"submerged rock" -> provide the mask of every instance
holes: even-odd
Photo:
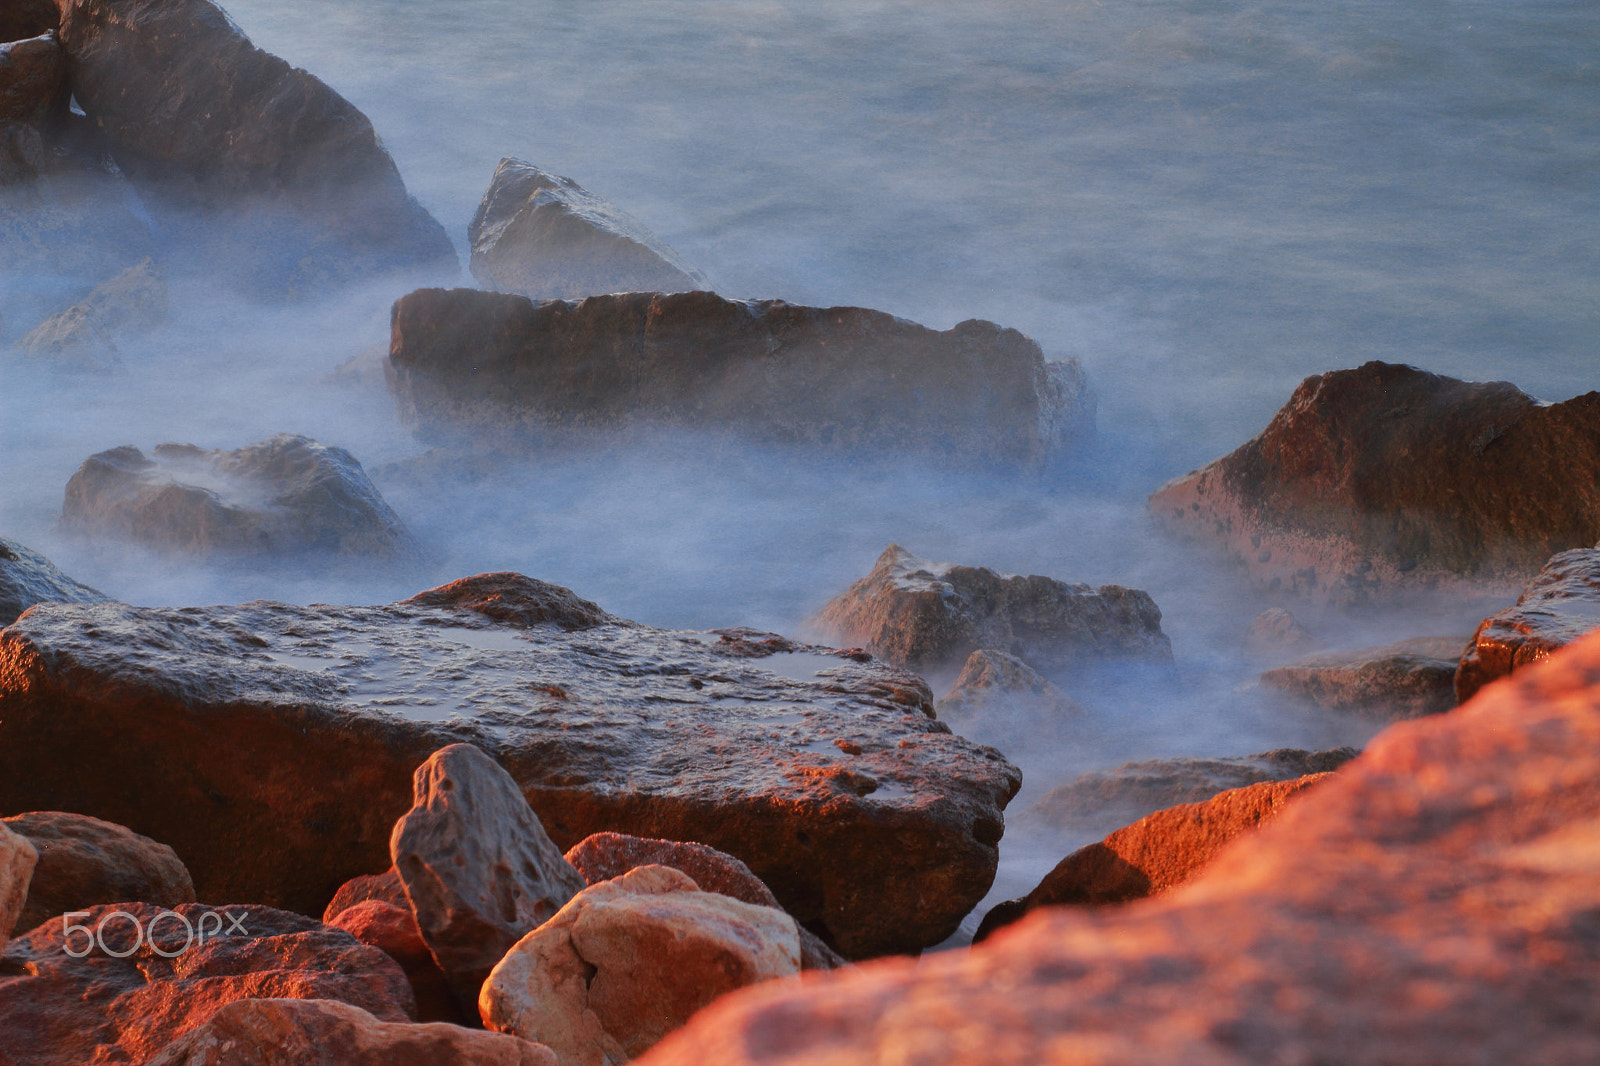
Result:
[[[1092,401],[1077,361],[1046,362],[1037,344],[1013,330],[973,319],[941,332],[863,308],[807,308],[776,301],[735,301],[707,292],[613,294],[538,303],[521,296],[466,290],[420,289],[395,302],[392,318],[389,380],[404,424],[420,436],[445,440],[465,438],[515,449],[554,434],[614,433],[624,427],[724,430],[758,440],[831,448],[935,454],[967,462],[1038,463],[1063,450],[1073,437],[1092,430]]]
[[[154,329],[165,321],[168,309],[167,285],[153,259],[148,257],[93,289],[84,299],[51,317],[16,342],[20,352],[60,364],[89,369],[108,369],[122,365],[115,341],[118,336],[138,335]]]
[[[1149,499],[1152,513],[1175,530],[1228,551],[1258,585],[1343,605],[1395,600],[1425,589],[1496,591],[1520,588],[1554,551],[1594,545],[1600,538],[1600,391],[1544,405],[1506,382],[1468,383],[1401,365],[1372,363],[1307,378],[1262,433],[1225,457],[1164,486]]]
[[[62,572],[45,556],[14,541],[0,537],[0,626],[8,625],[27,609],[40,602],[105,602],[108,598],[97,590],[74,580]]]
[[[388,606],[299,606],[267,602],[204,608],[41,605],[0,634],[0,810],[74,806],[170,844],[184,857],[202,899],[252,898],[315,914],[349,878],[386,867],[391,826],[412,804],[412,771],[437,749],[460,740],[482,747],[511,773],[556,845],[567,848],[599,829],[704,843],[742,859],[791,912],[850,958],[921,949],[946,938],[986,891],[995,872],[1003,809],[1020,785],[1020,772],[994,750],[973,745],[930,717],[932,695],[920,679],[882,663],[768,636],[667,631],[617,619],[560,588],[515,575],[485,575]]]
[[[1269,659],[1295,653],[1303,653],[1315,644],[1314,637],[1289,610],[1281,607],[1273,607],[1264,611],[1252,620],[1244,638],[1244,650],[1250,656]]]
[[[844,645],[859,646],[890,662],[916,670],[952,666],[979,649],[1003,649],[1036,670],[1057,671],[1092,661],[1126,657],[1158,662],[1171,660],[1170,642],[1160,628],[1161,612],[1147,592],[1115,585],[1069,584],[1049,577],[1003,575],[986,568],[924,562],[898,545],[889,545],[870,573],[825,605],[809,623],[828,639]]]
[[[153,548],[200,553],[256,555],[319,551],[345,556],[408,557],[417,550],[408,532],[350,453],[298,435],[281,434],[234,451],[206,450],[187,444],[161,444],[149,458],[136,447],[126,446],[95,454],[73,475],[66,488],[61,526],[72,532],[129,539]]]
[[[1457,704],[1454,682],[1463,641],[1447,637],[1423,637],[1377,647],[1315,655],[1260,674],[1261,682],[1318,706],[1367,718],[1390,721],[1446,712]]]
[[[627,292],[679,292],[702,288],[703,280],[641,223],[571,180],[507,157],[501,161],[468,229],[471,251],[470,270],[481,283],[499,291],[524,295],[537,300],[580,299],[588,295]]]
[[[1488,683],[1541,660],[1600,625],[1600,548],[1582,548],[1555,554],[1524,590],[1514,605],[1481,621],[1461,657],[1453,679],[1455,697],[1463,703]]]

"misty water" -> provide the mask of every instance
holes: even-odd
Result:
[[[819,458],[713,440],[634,441],[424,479],[370,354],[355,372],[334,371],[387,339],[389,305],[406,287],[382,285],[271,309],[219,294],[205,278],[172,278],[173,321],[151,339],[121,344],[127,372],[110,379],[51,374],[12,359],[2,363],[0,531],[51,556],[68,573],[130,603],[384,602],[469,573],[510,568],[565,585],[617,614],[675,628],[745,625],[791,633],[895,540],[927,558],[1150,590],[1177,656],[1171,669],[1114,668],[1069,683],[1085,717],[1038,740],[996,731],[1028,779],[1014,812],[1072,773],[1133,758],[1359,742],[1370,730],[1263,701],[1238,650],[1244,627],[1269,601],[1149,527],[1142,501],[1160,483],[1229,451],[1261,428],[1304,375],[1382,358],[1471,379],[1506,379],[1549,401],[1595,388],[1600,296],[1600,24],[1588,3],[1417,0],[1290,2],[845,2],[414,0],[231,0],[225,7],[257,44],[320,76],[370,116],[414,193],[465,250],[465,226],[501,156],[518,156],[570,177],[641,219],[726,295],[874,307],[941,329],[975,316],[1023,330],[1053,358],[1080,358],[1099,397],[1098,441],[1044,474],[952,469],[911,457]],[[175,441],[231,449],[279,432],[300,432],[354,452],[431,556],[414,569],[231,565],[73,541],[55,528],[67,478],[94,451]],[[1487,604],[1433,604],[1356,619],[1303,615],[1330,647],[1468,632]],[[994,898],[1023,891],[1073,842],[1011,835]]]

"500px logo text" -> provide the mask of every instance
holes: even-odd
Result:
[[[93,928],[84,924],[75,924],[73,920],[91,915],[91,911],[66,912],[62,917],[65,954],[74,958],[84,958],[97,947],[103,954],[118,958],[130,956],[146,943],[154,953],[167,958],[174,958],[186,952],[194,945],[219,936],[250,936],[243,922],[244,915],[230,912],[204,911],[194,923],[186,915],[170,910],[161,910],[145,924],[139,917],[127,911],[114,910],[104,914]],[[121,920],[111,927],[114,933],[126,926],[133,931],[132,944],[119,949],[107,944],[105,933],[112,920]],[[80,948],[74,948],[73,934],[81,932],[86,937]],[[164,922],[169,926],[159,940],[156,936],[157,925]],[[175,934],[180,927],[185,935],[180,943]]]

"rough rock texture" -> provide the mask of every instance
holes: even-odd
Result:
[[[37,851],[30,840],[0,823],[0,951],[4,950],[12,932],[16,929],[29,892],[31,877],[38,858]]]
[[[584,890],[551,921],[519,942],[494,970],[483,987],[479,1007],[486,1027],[548,1044],[564,1066],[613,1066],[639,1055],[721,995],[738,988],[799,972],[799,947],[792,918],[782,912],[699,890],[689,876],[665,866],[646,866]]]
[[[65,494],[61,526],[70,532],[126,538],[159,549],[189,552],[258,555],[316,551],[346,556],[405,558],[417,551],[409,533],[350,453],[295,434],[281,434],[234,451],[206,450],[187,444],[161,444],[148,458],[136,447],[124,446],[91,456],[70,479]]]
[[[1481,621],[1459,661],[1453,680],[1455,697],[1463,703],[1489,682],[1545,658],[1600,624],[1600,548],[1586,548],[1557,553],[1528,585],[1514,605]]]
[[[1108,829],[1165,808],[1204,801],[1224,791],[1262,782],[1284,781],[1336,770],[1359,754],[1355,748],[1345,747],[1320,751],[1281,749],[1239,757],[1161,759],[1126,763],[1114,769],[1088,772],[1050,791],[1031,808],[1028,814],[1060,828],[1100,827],[1110,821]]]
[[[807,308],[776,301],[732,301],[708,292],[617,294],[535,304],[526,297],[469,290],[420,289],[396,301],[391,319],[390,382],[404,424],[418,435],[447,441],[464,438],[512,449],[556,435],[614,432],[626,426],[724,430],[755,439],[830,448],[930,453],[965,462],[1039,462],[1062,450],[1073,437],[1092,428],[1092,401],[1077,361],[1046,362],[1037,344],[1015,331],[973,319],[940,333],[880,312],[857,308]]]
[[[229,1002],[252,998],[332,999],[356,1005],[385,1021],[410,1021],[412,991],[398,965],[384,953],[307,917],[261,906],[186,904],[169,910],[138,902],[95,907],[72,921],[95,931],[96,944],[86,953],[88,933],[63,930],[63,922],[48,922],[11,943],[0,960],[0,1059],[49,1066],[77,1066],[89,1062],[143,1062]]]
[[[71,578],[59,570],[47,557],[15,541],[0,537],[0,626],[9,625],[24,611],[38,602],[105,602],[108,598],[98,591]]]
[[[492,967],[518,939],[549,919],[586,884],[581,874],[568,863],[550,839],[513,778],[489,756],[470,744],[453,744],[434,753],[415,771],[413,807],[394,825],[390,853],[423,938],[443,972],[471,1003]]]
[[[844,645],[859,646],[895,664],[918,670],[955,665],[980,648],[1007,651],[1038,671],[1055,671],[1099,659],[1130,657],[1158,661],[1171,659],[1170,641],[1160,629],[1161,612],[1146,591],[1112,585],[1094,588],[1039,576],[1008,576],[985,568],[925,562],[894,543],[880,555],[871,572],[826,604],[810,623],[828,639]]]
[[[151,331],[166,320],[169,299],[165,281],[152,258],[148,257],[93,289],[88,296],[46,320],[18,341],[16,347],[27,355],[49,359],[58,364],[88,369],[107,369],[122,365],[115,338]]]
[[[1262,682],[1318,706],[1363,717],[1388,721],[1444,712],[1457,705],[1454,681],[1463,640],[1446,637],[1414,638],[1383,646],[1314,655],[1260,674]]]
[[[612,832],[601,832],[585,838],[566,852],[566,858],[590,885],[620,876],[642,865],[669,866],[690,876],[702,891],[720,894],[754,905],[781,908],[781,904],[765,884],[739,858],[698,843],[648,839]],[[846,962],[811,931],[799,925],[801,969],[835,969]]]
[[[39,854],[25,906],[16,927],[19,932],[29,930],[51,918],[102,904],[135,901],[167,907],[196,902],[194,888],[188,871],[172,848],[135,833],[125,827],[84,815],[55,811],[37,811],[0,819],[7,827],[31,840]]]
[[[987,913],[974,938],[974,943],[1043,906],[1115,904],[1157,895],[1189,880],[1228,843],[1278,815],[1289,801],[1330,775],[1323,772],[1287,781],[1269,781],[1221,792],[1206,801],[1160,810],[1066,856],[1027,896],[1001,903]]]
[[[9,0],[0,10],[0,41],[12,42],[36,37],[56,29],[61,15],[55,0]]]
[[[1055,686],[1017,657],[991,649],[978,649],[968,656],[959,675],[943,699],[938,701],[936,709],[942,720],[957,722],[986,715],[1003,714],[1013,704],[1026,703],[1032,711],[1068,718],[1080,713],[1082,709]]]
[[[710,1008],[640,1061],[640,1066],[790,1066],[917,1062],[919,1066],[1192,1063],[1511,1064],[1577,1066],[1600,1061],[1600,909],[1600,635],[1590,635],[1451,713],[1397,724],[1374,740],[1363,757],[1309,792],[1269,825],[1231,846],[1193,880],[1156,900],[1103,912],[1046,908],[974,950],[911,962],[896,959],[813,980],[797,989],[771,986],[741,992]]]
[[[221,9],[206,0],[62,0],[61,40],[71,57],[71,89],[84,110],[104,133],[120,168],[129,176],[153,214],[201,255],[217,276],[265,293],[311,296],[328,284],[408,268],[454,269],[455,252],[443,228],[407,194],[399,173],[364,115],[320,80],[253,46]]]
[[[408,907],[370,898],[343,909],[324,923],[348,932],[361,942],[385,952],[399,964],[409,980],[416,1002],[416,1016],[419,1021],[462,1023],[476,1019],[475,1010],[470,1016],[461,1010],[448,980],[434,958],[418,927],[416,918]]]
[[[67,57],[53,33],[41,31],[24,39],[0,36],[0,187],[35,180],[47,167],[46,149],[49,127],[61,118],[67,109],[66,73]]]
[[[371,900],[381,901],[408,911],[410,905],[397,872],[392,867],[381,874],[369,874],[353,877],[338,888],[324,910],[322,919],[325,923],[333,924],[338,915],[357,904]]]
[[[175,1040],[149,1061],[149,1066],[443,1066],[559,1066],[554,1054],[547,1048],[508,1035],[488,1033],[451,1024],[413,1024],[382,1021],[355,1006],[328,1000],[250,999],[227,1004],[198,1027]]]
[[[1505,382],[1468,383],[1400,365],[1370,362],[1358,368],[1308,377],[1262,433],[1229,455],[1164,486],[1149,499],[1152,512],[1176,530],[1226,549],[1259,585],[1344,605],[1400,599],[1429,587],[1505,591],[1522,586],[1553,552],[1595,544],[1600,538],[1600,391],[1545,405]]]
[[[477,279],[490,288],[537,299],[580,299],[588,295],[624,292],[678,292],[702,288],[703,280],[640,222],[570,180],[519,160],[502,158],[467,231],[471,249],[470,269]]]
[[[566,589],[503,573],[464,580],[411,601],[374,608],[270,604],[181,609],[41,604],[0,634],[0,810],[48,809],[68,804],[168,843],[184,857],[202,899],[256,899],[316,914],[345,880],[387,866],[390,828],[412,804],[412,773],[434,750],[460,740],[484,747],[511,773],[560,848],[601,830],[703,842],[744,860],[793,914],[850,958],[922,948],[948,937],[993,881],[1004,807],[1020,785],[1020,773],[997,752],[956,737],[930,716],[932,697],[921,679],[878,662],[767,636],[663,631],[607,616]],[[528,629],[499,618],[545,618]]]
[[[1288,653],[1303,653],[1315,643],[1313,635],[1286,608],[1272,607],[1264,611],[1252,621],[1245,635],[1244,646],[1246,653],[1258,658],[1278,657]]]

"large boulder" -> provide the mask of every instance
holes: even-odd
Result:
[[[1106,1066],[1160,1063],[1480,1063],[1575,1066],[1600,1060],[1600,910],[1600,635],[1591,635],[1448,714],[1399,723],[1376,738],[1361,758],[1296,800],[1275,820],[1232,844],[1194,879],[1159,898],[1122,909],[1045,908],[969,952],[882,962],[812,979],[798,988],[770,985],[736,993],[708,1009],[641,1059],[638,1066],[822,1066],[1089,1063]]]
[[[844,646],[859,646],[897,665],[919,670],[955,667],[978,649],[997,649],[1012,654],[1036,670],[1054,672],[1093,661],[1125,657],[1156,661],[1171,661],[1171,642],[1160,629],[1161,612],[1147,592],[1115,585],[1070,584],[1049,577],[1004,575],[983,567],[926,562],[892,543],[877,560],[871,572],[827,603],[809,623],[826,639]]]
[[[1458,661],[1453,680],[1455,697],[1463,703],[1491,681],[1542,660],[1600,624],[1600,548],[1585,548],[1561,552],[1552,557],[1522,592],[1515,604],[1482,620]]]
[[[570,180],[519,160],[507,158],[501,160],[467,231],[471,247],[470,270],[481,283],[498,291],[521,294],[537,300],[580,299],[588,295],[624,292],[677,292],[703,288],[703,280],[658,238],[634,218]]]
[[[733,301],[709,292],[615,294],[537,303],[521,296],[468,290],[419,289],[393,305],[389,381],[405,425],[420,436],[448,441],[467,438],[513,449],[558,433],[613,432],[624,426],[725,430],[760,440],[832,448],[933,454],[968,462],[1040,462],[1061,451],[1071,438],[1092,428],[1092,402],[1077,362],[1046,362],[1037,344],[1017,332],[973,319],[941,333],[878,311],[855,308],[808,308],[777,301]]]
[[[0,536],[0,626],[9,625],[24,611],[39,602],[105,602],[108,598],[102,593],[69,577],[57,568],[47,557],[15,541]]]
[[[793,919],[783,912],[700,890],[688,875],[665,866],[645,866],[581,891],[558,915],[516,944],[485,981],[479,1003],[485,1027],[549,1045],[564,1066],[615,1066],[641,1054],[718,997],[739,988],[799,972],[799,946]]]
[[[350,452],[297,435],[281,434],[234,451],[206,450],[187,444],[161,444],[149,456],[129,445],[92,455],[68,481],[61,525],[67,531],[103,537],[122,537],[160,550],[245,555],[320,552],[349,557],[406,558],[418,551],[408,532]]]
[[[94,288],[86,297],[47,319],[17,342],[17,348],[26,355],[48,359],[54,363],[89,369],[112,369],[122,365],[115,339],[149,332],[165,322],[168,309],[168,292],[164,278],[152,258],[148,257]]]
[[[262,293],[312,296],[327,284],[405,269],[456,269],[455,252],[442,226],[408,195],[397,169],[365,116],[318,78],[254,47],[222,10],[206,0],[61,0],[61,39],[71,58],[71,88],[78,102],[107,138],[111,152],[156,217],[202,258],[214,276]]]
[[[1463,641],[1448,637],[1422,637],[1382,646],[1317,654],[1262,673],[1259,678],[1265,684],[1313,705],[1365,718],[1387,721],[1445,712],[1456,705],[1455,678]]]
[[[1427,589],[1509,592],[1525,583],[1554,551],[1594,545],[1600,538],[1600,391],[1556,403],[1544,404],[1505,382],[1464,382],[1401,365],[1370,362],[1358,368],[1307,377],[1262,433],[1231,454],[1162,487],[1150,499],[1151,512],[1173,529],[1226,550],[1259,586],[1342,605],[1398,600]]]
[[[37,851],[30,840],[0,823],[0,951],[3,951],[24,910],[29,891],[31,878],[38,857]]]
[[[0,961],[0,1061],[26,1062],[33,1066],[77,1066],[90,1062],[145,1062],[179,1036],[201,1024],[226,1003],[256,998],[337,1000],[360,1008],[387,1022],[410,1022],[413,1005],[409,986],[398,965],[384,953],[307,917],[261,906],[185,904],[169,910],[148,904],[128,902],[95,907],[45,924],[10,943]]]
[[[606,828],[652,838],[700,841],[742,859],[792,913],[849,957],[918,950],[948,937],[993,881],[1005,807],[1020,785],[1020,772],[995,751],[966,742],[930,716],[932,696],[921,679],[866,657],[760,636],[660,630],[615,618],[567,590],[513,574],[465,579],[407,602],[375,607],[299,606],[268,602],[209,608],[136,608],[121,604],[38,606],[0,634],[0,809],[77,808],[170,844],[183,856],[202,899],[255,899],[317,914],[345,880],[388,866],[391,827],[413,804],[413,770],[439,748],[461,740],[482,747],[511,773],[558,848]]]

